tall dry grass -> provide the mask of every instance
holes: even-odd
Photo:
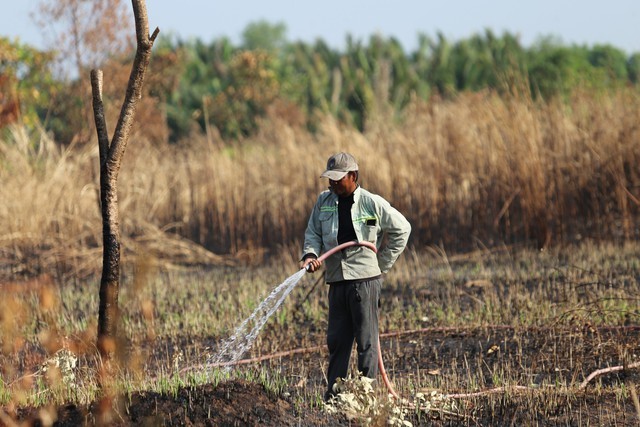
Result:
[[[125,260],[144,253],[169,262],[218,262],[222,253],[259,263],[265,251],[284,247],[293,252],[299,243],[313,202],[326,183],[318,178],[329,155],[339,150],[351,151],[359,160],[361,185],[382,195],[403,212],[413,225],[412,244],[417,246],[438,245],[453,251],[475,245],[523,242],[542,246],[588,238],[618,241],[639,238],[640,160],[640,95],[623,91],[610,95],[577,94],[567,102],[537,103],[525,97],[502,98],[490,92],[461,95],[453,101],[414,102],[404,113],[400,124],[382,115],[367,123],[365,133],[342,127],[329,117],[323,120],[316,134],[291,126],[277,116],[263,122],[257,135],[241,143],[223,144],[214,137],[198,134],[178,145],[153,144],[141,136],[134,136],[127,147],[119,182],[121,220]],[[101,221],[98,203],[98,145],[61,149],[41,131],[15,127],[0,140],[0,261],[11,275],[56,269],[66,272],[89,273],[100,267]]]

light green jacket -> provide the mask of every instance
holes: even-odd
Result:
[[[403,215],[380,196],[369,192],[358,186],[354,193],[354,202],[351,212],[354,228],[358,241],[367,241],[375,244],[378,249],[377,255],[371,249],[360,246],[353,246],[330,256],[325,260],[326,280],[329,283],[345,280],[364,279],[387,273],[406,246],[411,230],[410,224]],[[303,255],[314,254],[317,258],[320,254],[337,246],[338,223],[338,196],[327,190],[320,194],[310,216],[305,234]],[[386,244],[381,250],[383,236],[386,232],[387,237]]]

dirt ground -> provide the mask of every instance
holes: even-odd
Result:
[[[97,402],[87,408],[70,405],[57,408],[55,426],[107,425],[112,426],[285,426],[308,425],[330,425],[335,424],[322,412],[295,415],[293,405],[286,400],[268,395],[262,386],[244,381],[235,380],[217,385],[205,385],[191,389],[181,388],[176,395],[163,395],[156,393],[135,393],[130,401],[117,410],[112,410],[112,402]],[[23,415],[22,419],[36,425],[43,425],[41,416],[34,409]]]
[[[472,361],[482,359],[479,369],[486,365],[484,391],[499,386],[492,383],[492,370],[497,366],[520,366],[525,373],[519,383],[531,389],[501,391],[458,400],[459,414],[409,410],[405,419],[416,425],[456,426],[535,425],[545,426],[568,425],[630,426],[639,425],[640,419],[629,387],[636,385],[640,390],[640,369],[636,368],[597,376],[583,389],[549,391],[541,389],[554,384],[579,384],[592,372],[603,367],[619,365],[624,357],[627,364],[640,360],[640,326],[614,328],[554,329],[537,329],[517,330],[507,327],[491,329],[463,330],[433,328],[400,335],[382,335],[381,342],[386,365],[392,381],[405,384],[417,376],[429,372],[444,376],[459,372],[460,388],[448,393],[467,392],[474,388],[464,381],[475,368]],[[298,382],[289,379],[290,389],[276,394],[257,383],[239,379],[194,387],[184,387],[171,394],[135,393],[119,402],[106,401],[95,402],[88,406],[65,405],[55,408],[26,408],[13,413],[3,412],[0,425],[67,426],[91,425],[128,426],[316,426],[359,425],[342,416],[328,413],[321,405],[301,405],[298,396],[322,392],[325,354],[321,350],[260,362],[283,372],[302,372]],[[190,347],[209,345],[195,342],[183,347],[188,353]]]

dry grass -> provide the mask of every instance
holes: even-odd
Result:
[[[262,263],[264,252],[298,243],[316,195],[326,184],[317,178],[328,156],[338,150],[349,150],[359,159],[362,185],[385,197],[407,215],[413,226],[412,244],[419,248],[435,245],[455,250],[517,242],[534,243],[540,247],[588,238],[617,241],[637,238],[640,191],[640,97],[633,91],[601,96],[578,94],[566,104],[554,103],[538,104],[526,98],[501,98],[491,93],[460,95],[455,101],[414,102],[397,125],[381,117],[368,123],[365,134],[341,127],[329,117],[323,121],[316,135],[287,125],[276,117],[264,122],[258,135],[245,142],[227,145],[199,134],[177,146],[154,145],[140,135],[132,139],[124,160],[119,185],[125,263],[142,254],[162,259],[163,265],[190,263],[209,264],[223,262],[215,253],[254,263]],[[30,134],[24,127],[13,128],[0,143],[0,219],[4,227],[0,239],[0,260],[10,276],[54,270],[74,278],[97,272],[101,261],[101,220],[98,205],[97,146],[60,148],[39,129]]]

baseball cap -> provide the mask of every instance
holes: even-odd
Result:
[[[328,160],[326,169],[319,177],[328,178],[334,181],[337,181],[341,179],[350,171],[358,171],[358,166],[356,160],[350,153],[341,152],[331,156]]]

